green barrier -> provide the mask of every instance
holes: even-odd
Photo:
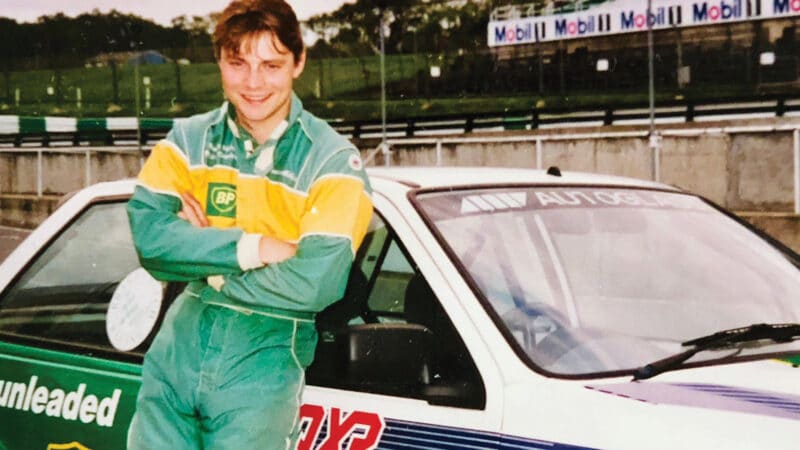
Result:
[[[46,133],[46,122],[44,117],[27,117],[19,116],[19,132],[23,134],[41,134]]]
[[[77,120],[77,131],[107,131],[107,122],[105,118],[82,118]]]
[[[525,130],[528,124],[530,124],[530,118],[524,117],[507,117],[503,119],[503,126],[505,130]]]
[[[141,118],[140,121],[140,126],[142,130],[167,130],[172,128],[173,123],[173,119],[155,118]]]

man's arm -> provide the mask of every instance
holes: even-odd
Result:
[[[282,262],[237,274],[230,274],[208,280],[213,287],[234,300],[247,304],[266,306],[279,309],[317,312],[340,298],[344,291],[350,266],[355,252],[364,237],[371,218],[372,208],[368,184],[363,169],[352,169],[348,163],[355,154],[355,150],[334,155],[323,170],[323,174],[310,188],[305,213],[301,221],[301,233],[296,255]]]
[[[209,227],[197,227],[178,216],[183,207],[182,195],[192,190],[188,159],[173,142],[163,141],[154,147],[141,172],[134,194],[127,207],[134,244],[142,266],[158,279],[169,281],[188,281],[205,278],[213,274],[234,274],[264,265],[258,254],[258,247],[261,236],[256,234],[246,234],[238,229],[221,229]]]

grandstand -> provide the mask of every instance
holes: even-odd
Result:
[[[496,89],[543,94],[585,92],[601,89],[605,92],[644,90],[647,85],[646,0],[540,0],[527,3],[511,3],[497,6],[491,11],[488,34],[489,54],[474,57],[484,61],[474,64],[474,69],[485,73],[471,75],[476,79],[464,81],[464,92]],[[716,91],[741,94],[756,94],[769,91],[797,92],[800,86],[797,37],[800,14],[791,1],[773,0],[652,0],[656,82],[657,88],[690,93]],[[774,54],[774,63],[767,65],[761,64],[763,52]]]
[[[494,9],[491,14],[491,20],[505,20],[548,15],[569,13],[583,11],[602,4],[615,1],[613,0],[576,0],[572,1],[564,0],[542,0],[524,4],[511,4],[499,6]]]

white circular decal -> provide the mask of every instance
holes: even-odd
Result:
[[[112,346],[121,351],[130,351],[139,346],[151,332],[157,321],[163,298],[163,285],[155,279],[142,267],[131,272],[121,281],[113,294],[108,307],[106,319],[106,332]]]
[[[363,167],[363,165],[359,155],[353,154],[348,158],[348,163],[351,169],[357,171],[361,170]]]

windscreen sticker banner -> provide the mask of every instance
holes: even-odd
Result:
[[[705,204],[699,198],[687,195],[657,191],[617,189],[540,189],[527,191],[489,192],[466,195],[461,198],[460,214],[495,212],[518,209],[534,209],[620,207],[629,208],[633,207],[667,209],[678,209],[701,210],[706,209]]]
[[[55,417],[71,421],[79,420],[86,424],[94,423],[102,427],[112,427],[121,395],[121,389],[115,389],[110,397],[101,397],[91,394],[87,394],[87,385],[83,383],[79,384],[76,390],[68,392],[62,389],[38,385],[38,377],[34,375],[26,382],[16,382],[5,380],[0,380],[0,406],[39,415],[44,414],[50,417]]]
[[[375,413],[359,411],[344,412],[338,408],[327,409],[322,406],[310,404],[303,404],[300,410],[300,436],[295,450],[337,450],[341,449],[358,450],[370,450],[376,448],[387,426],[381,416]]]
[[[685,208],[694,202],[694,198],[686,196],[654,191],[608,190],[543,190],[534,192],[533,201],[535,207],[546,208],[551,206],[560,207],[640,207],[672,209],[677,208]]]

